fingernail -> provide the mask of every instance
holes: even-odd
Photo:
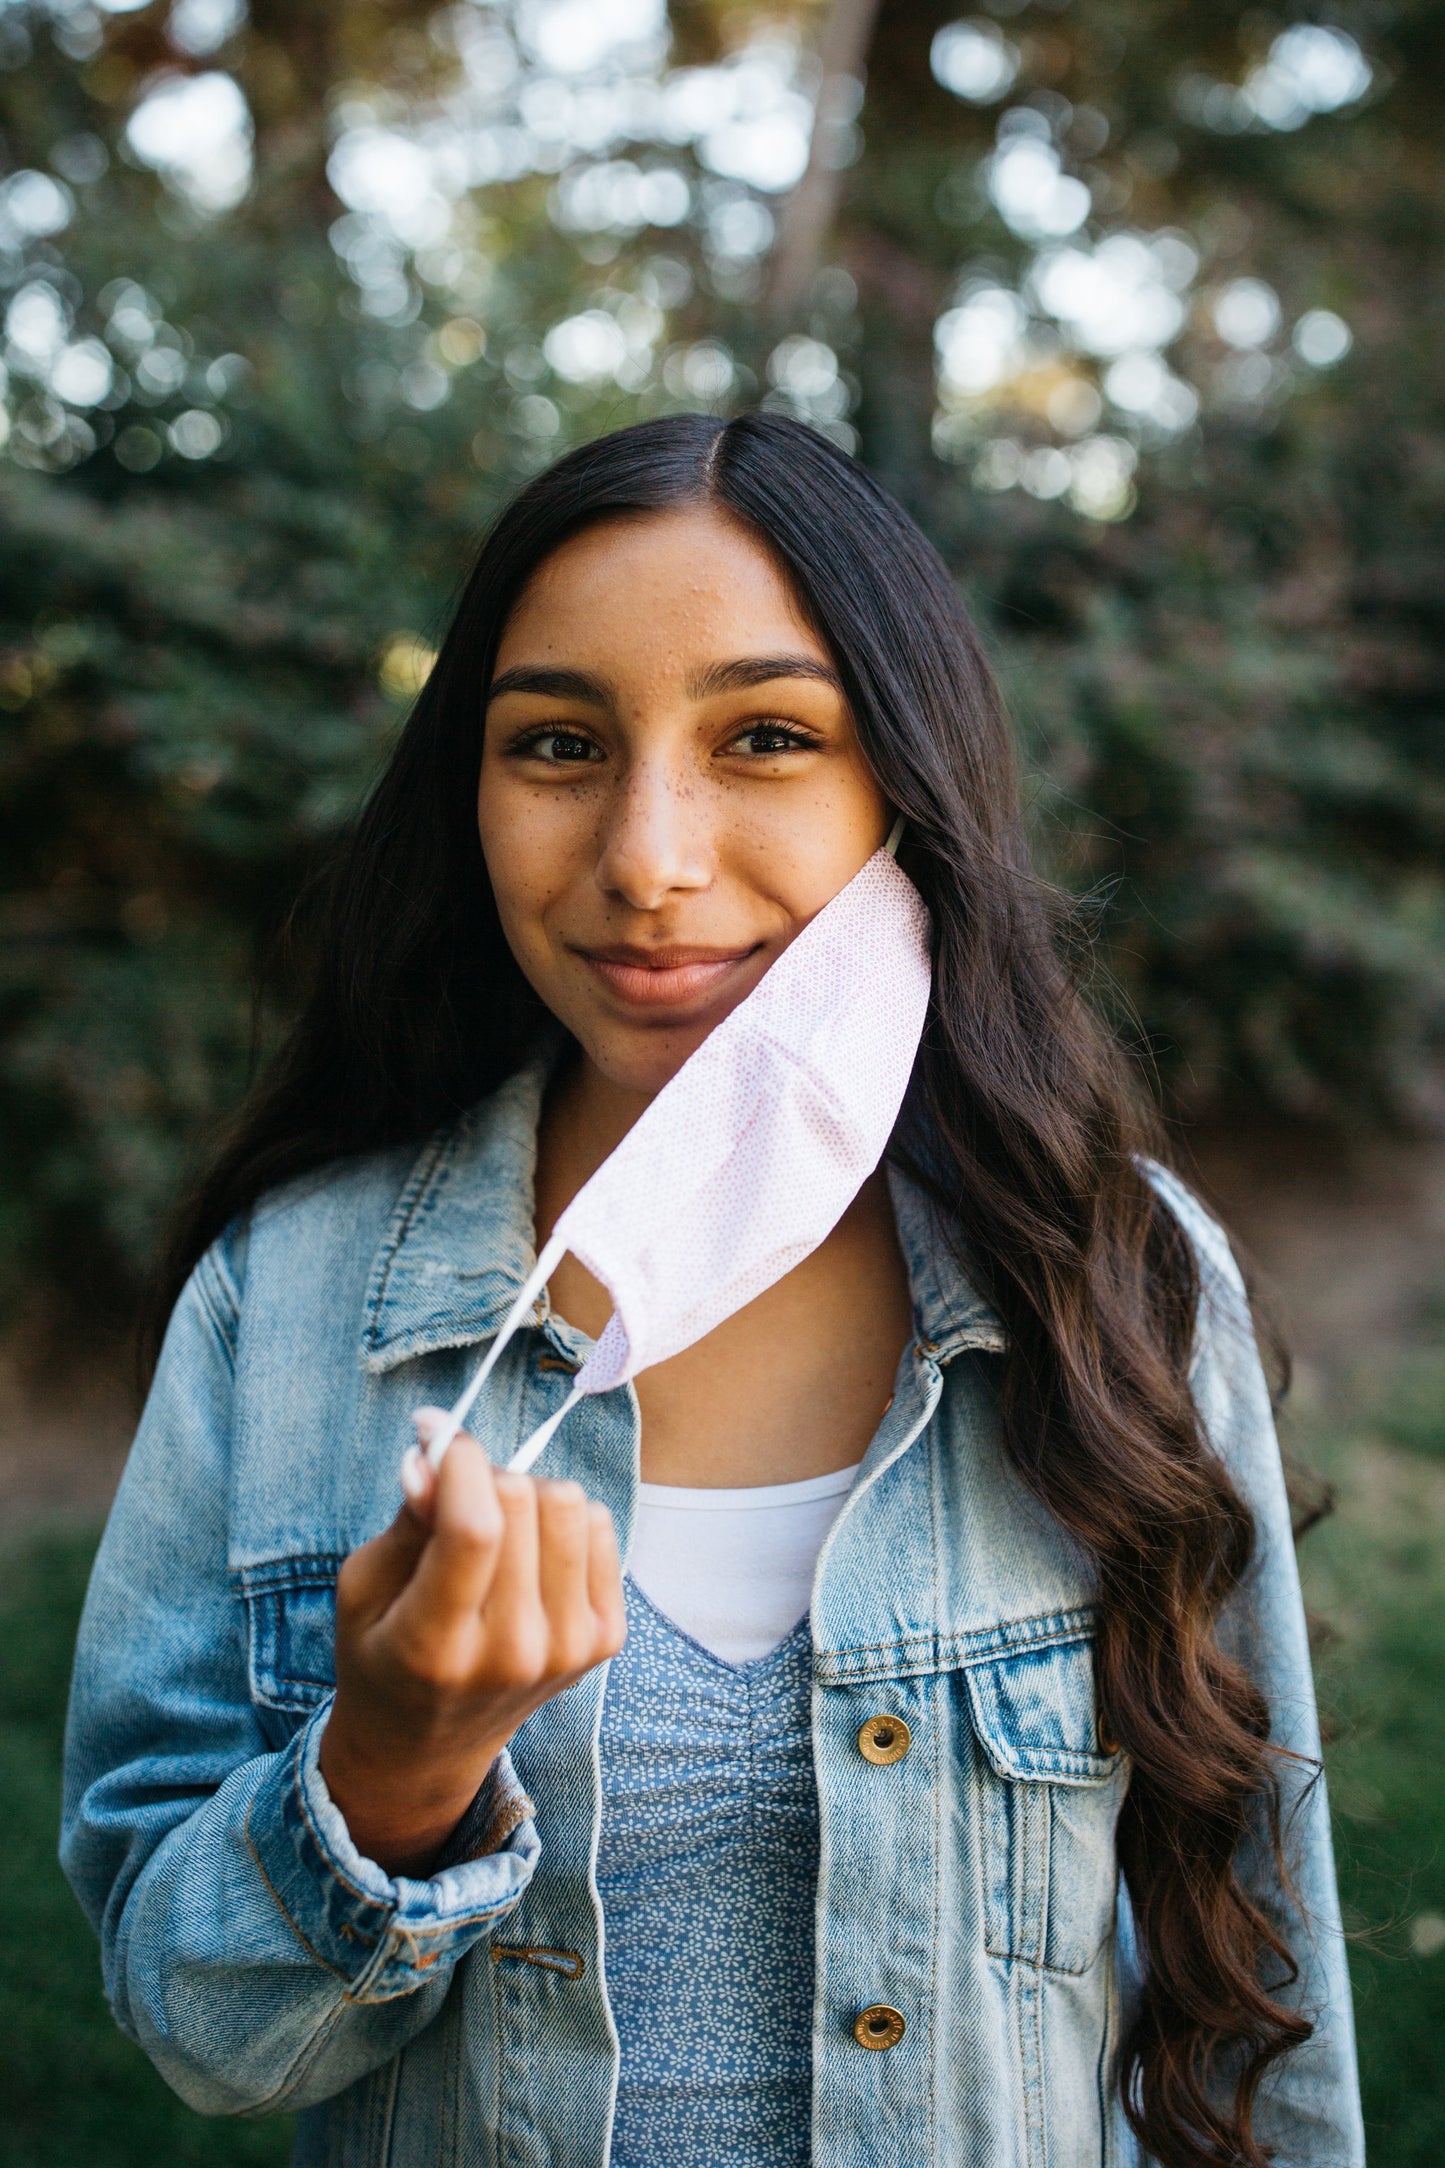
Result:
[[[405,1450],[400,1467],[400,1481],[404,1494],[410,1503],[419,1505],[425,1497],[428,1489],[427,1466],[423,1455],[416,1445],[411,1445]]]
[[[439,1407],[424,1406],[414,1411],[413,1420],[418,1436],[423,1444],[429,1443],[432,1438],[448,1420],[447,1412]]]

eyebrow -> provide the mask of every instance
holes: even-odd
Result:
[[[519,666],[502,673],[493,679],[487,694],[489,702],[510,692],[530,693],[556,699],[573,700],[608,709],[614,705],[614,692],[606,681],[575,669]]]
[[[742,658],[729,662],[714,664],[690,681],[688,689],[693,698],[704,698],[724,692],[748,689],[781,679],[800,678],[821,682],[842,694],[844,689],[838,675],[829,665],[803,654],[788,653],[769,656]]]
[[[771,656],[749,657],[713,664],[690,680],[687,689],[691,698],[702,699],[790,678],[820,681],[841,694],[845,691],[836,672],[828,665],[804,654],[780,654]],[[519,666],[497,675],[487,692],[489,702],[510,693],[527,693],[555,699],[573,700],[601,708],[613,708],[616,694],[610,683],[589,673],[569,668]]]

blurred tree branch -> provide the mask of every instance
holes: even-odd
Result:
[[[829,0],[816,49],[819,80],[805,173],[784,202],[768,273],[764,307],[774,328],[785,331],[797,318],[821,265],[823,248],[836,217],[846,172],[845,137],[861,103],[865,66],[879,9],[879,0]]]

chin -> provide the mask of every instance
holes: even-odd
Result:
[[[706,1027],[660,1029],[615,1036],[608,1034],[585,1046],[593,1066],[617,1089],[650,1097],[662,1090],[709,1034],[710,1024]]]

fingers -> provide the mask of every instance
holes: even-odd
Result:
[[[593,1501],[588,1509],[587,1596],[594,1623],[595,1651],[591,1661],[600,1662],[619,1653],[626,1636],[626,1616],[619,1554],[613,1517],[606,1507]]]
[[[507,1527],[498,1567],[485,1610],[487,1663],[512,1684],[523,1686],[547,1683],[554,1692],[618,1650],[625,1635],[625,1612],[615,1534],[608,1509],[591,1501],[578,1483],[503,1476],[497,1482]]]
[[[421,1452],[408,1453],[401,1472],[405,1504],[390,1528],[355,1554],[343,1569],[345,1610],[359,1628],[381,1625],[407,1673],[444,1690],[557,1691],[621,1647],[626,1627],[620,1566],[611,1516],[575,1482],[532,1478],[495,1471],[474,1438],[460,1432],[436,1471]],[[441,1413],[423,1409],[416,1422],[424,1446]]]
[[[590,1504],[581,1485],[570,1481],[551,1481],[538,1484],[539,1592],[549,1634],[549,1669],[562,1676],[582,1672],[595,1660],[593,1652],[596,1636],[588,1586]]]
[[[407,1500],[392,1523],[376,1537],[358,1548],[344,1562],[338,1577],[337,1598],[339,1610],[363,1630],[389,1609],[411,1580],[428,1538],[428,1528]]]
[[[429,1529],[435,1502],[437,1473],[426,1453],[422,1442],[408,1446],[401,1463],[400,1477],[405,1506],[417,1521]],[[419,1439],[425,1438],[419,1424]]]
[[[492,1468],[478,1443],[463,1432],[455,1438],[434,1481],[429,1537],[421,1553],[408,1595],[414,1625],[427,1624],[439,1630],[473,1622],[487,1600],[496,1577],[506,1525]]]
[[[498,1561],[486,1602],[484,1621],[487,1669],[500,1685],[523,1688],[539,1681],[547,1670],[550,1636],[540,1591],[539,1483],[530,1478],[503,1473],[496,1478],[496,1491],[504,1528]]]

